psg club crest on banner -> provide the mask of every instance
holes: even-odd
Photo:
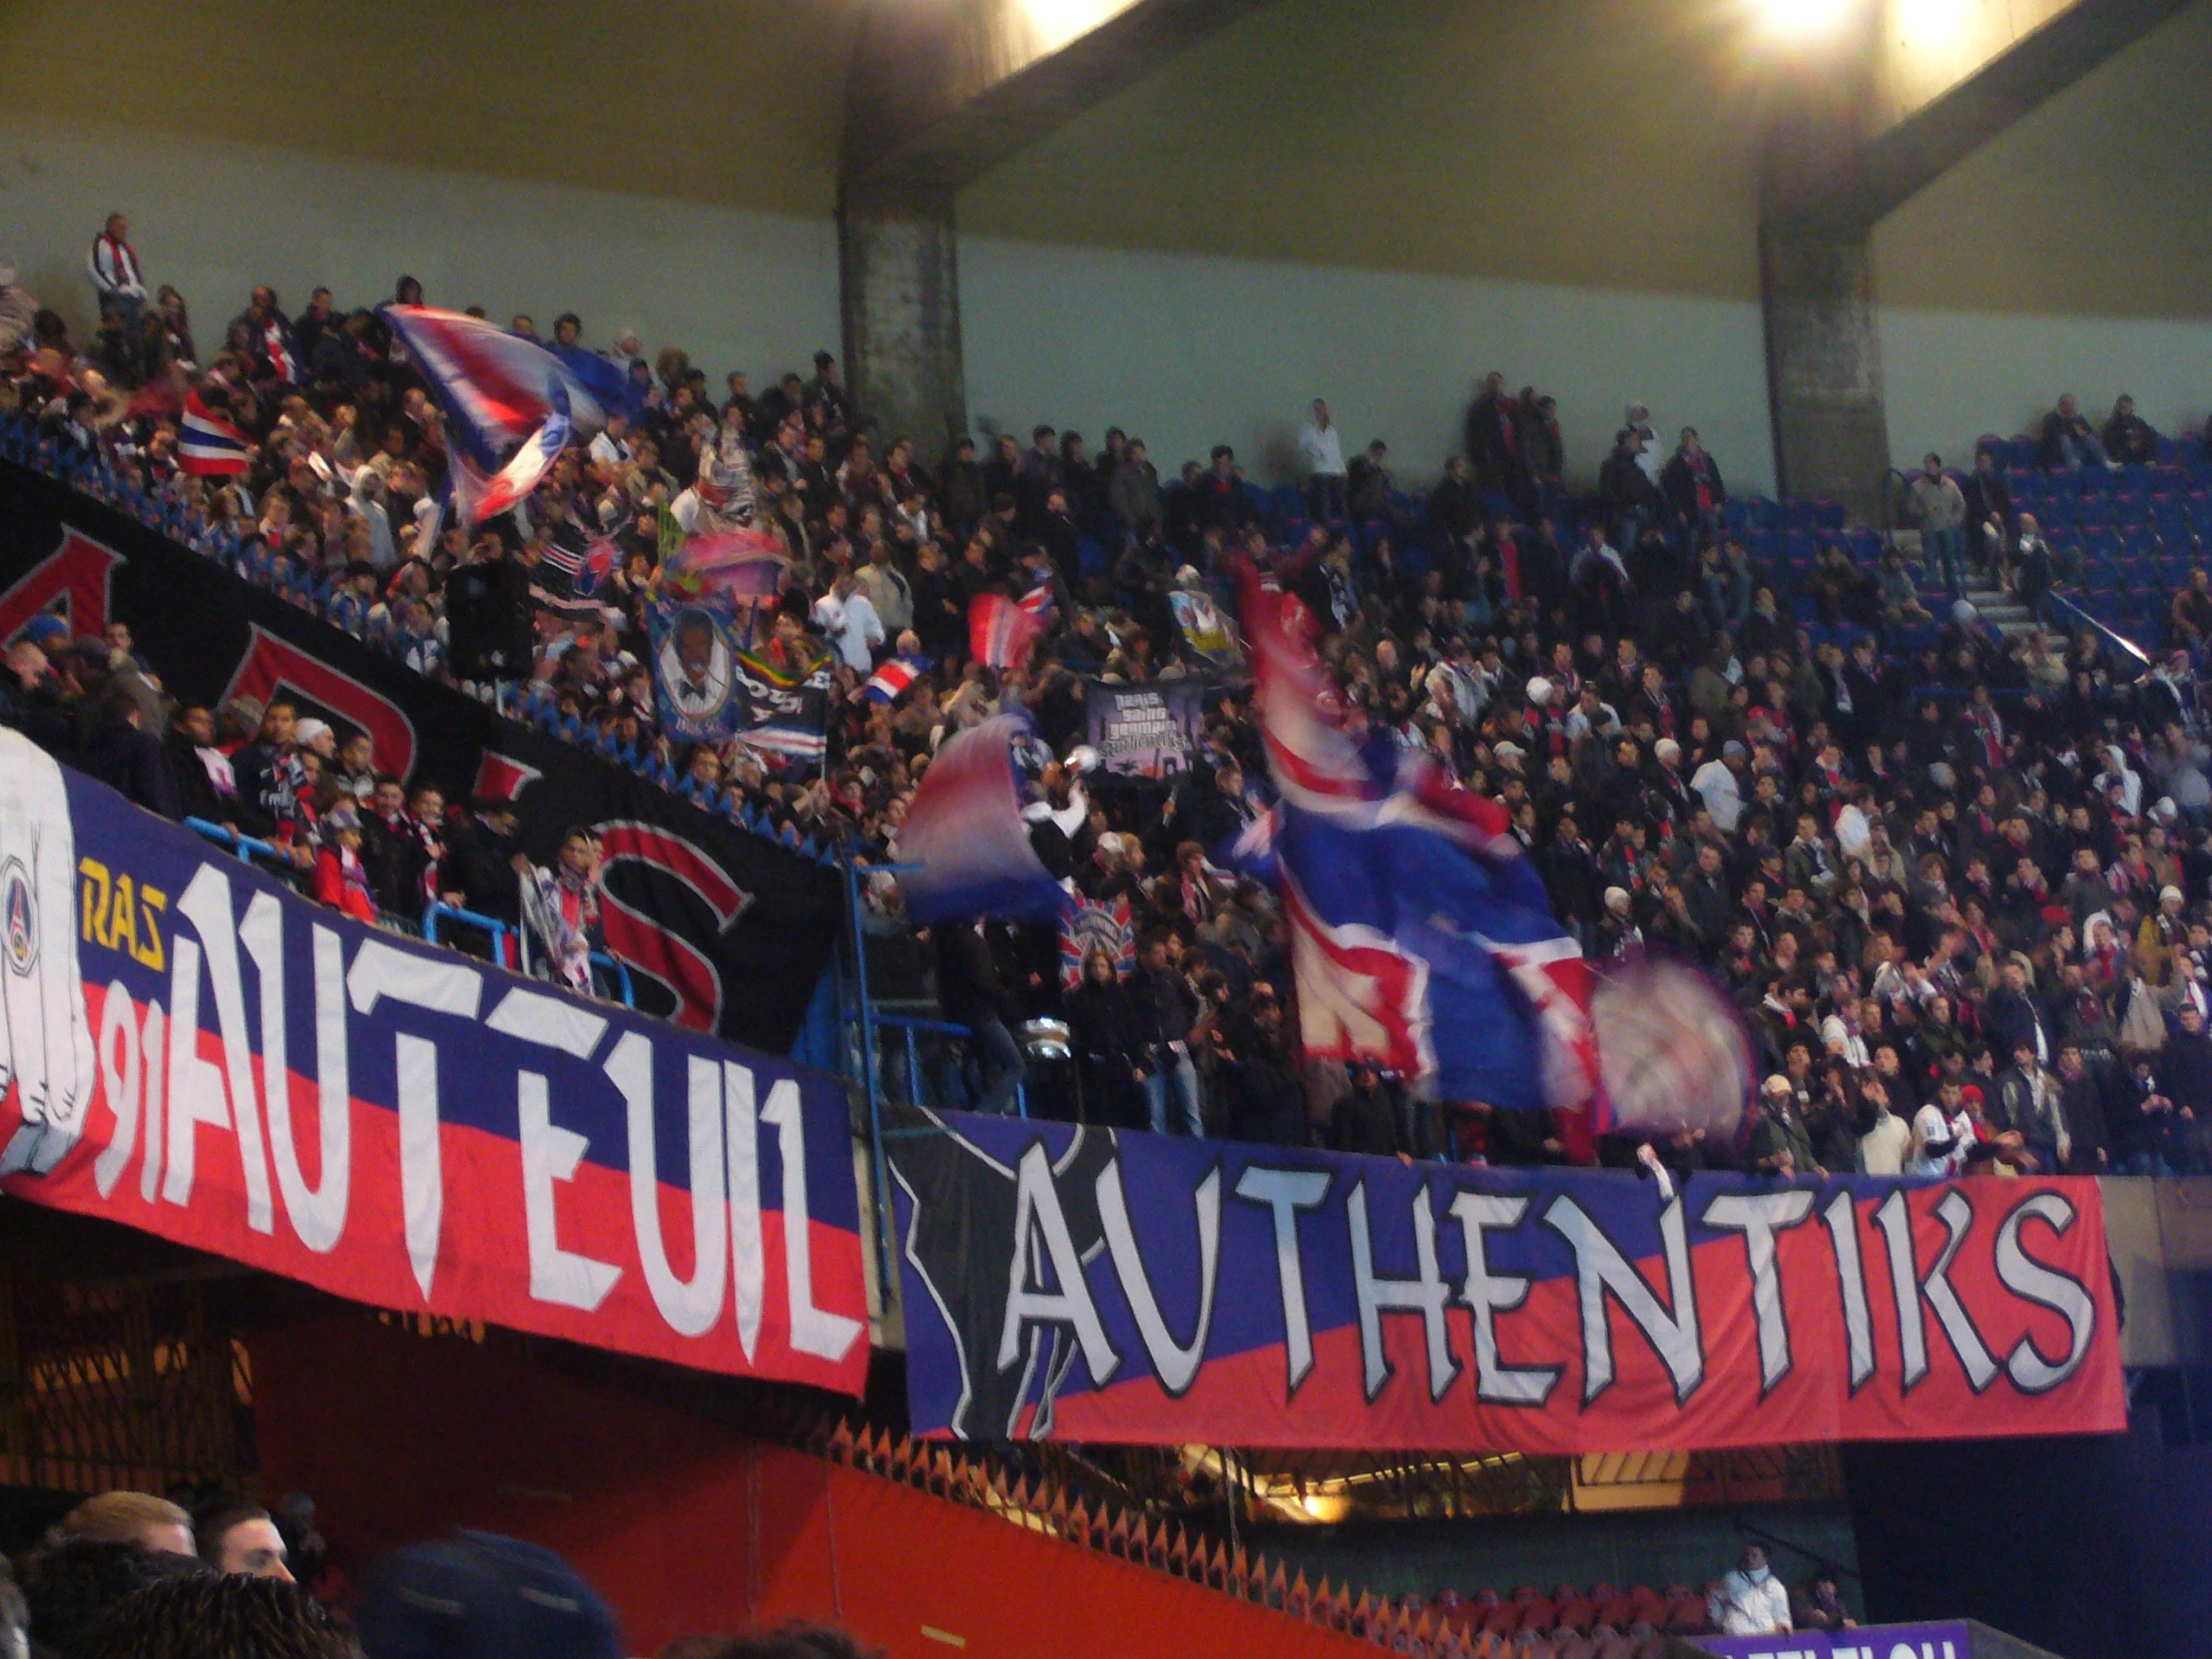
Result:
[[[27,874],[20,860],[10,857],[0,871],[0,926],[4,926],[5,949],[8,966],[18,974],[29,974],[36,963],[38,938],[35,902]]]
[[[743,722],[744,701],[737,671],[736,609],[727,596],[711,595],[688,601],[661,600],[650,609],[650,623],[656,684],[662,724],[671,735],[689,741],[724,741],[736,736]]]
[[[1093,950],[1103,949],[1114,964],[1118,976],[1127,979],[1136,966],[1136,946],[1131,907],[1125,897],[1106,903],[1084,900],[1062,920],[1059,938],[1062,989],[1072,992],[1080,986],[1088,958]]]

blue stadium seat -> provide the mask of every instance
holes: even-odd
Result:
[[[1813,503],[1814,522],[1817,527],[1826,530],[1842,530],[1848,521],[1848,511],[1841,502],[1823,499]]]

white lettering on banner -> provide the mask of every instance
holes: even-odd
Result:
[[[517,1073],[518,1120],[531,1296],[537,1300],[590,1312],[599,1307],[621,1277],[621,1268],[562,1248],[558,1243],[557,1186],[571,1182],[589,1149],[589,1138],[551,1123],[548,1076],[538,1071],[522,1070]],[[607,1019],[545,993],[514,987],[486,1015],[485,1025],[502,1034],[576,1057],[588,1060],[608,1026]]]
[[[174,1205],[189,1205],[196,1177],[196,1127],[203,1122],[228,1130],[230,1123],[220,1072],[198,1053],[201,950],[199,940],[179,935],[172,953],[172,1018],[169,1023],[167,1100],[169,1104],[166,1167],[159,1178],[162,1201]]]
[[[196,1083],[189,1110],[173,1114],[169,1179],[163,1195],[170,1204],[189,1204],[195,1174],[197,1123],[231,1128],[237,1140],[251,1230],[265,1234],[274,1232],[272,1196],[255,1079],[251,1036],[247,1024],[229,875],[211,863],[201,867],[176,903],[177,912],[195,925],[213,987],[225,1064],[220,1075],[212,1067],[194,1072]],[[228,1124],[222,1097],[224,1082],[229,1086]],[[190,1035],[197,1048],[198,1022],[194,1018]]]
[[[530,1295],[540,1301],[590,1312],[598,1308],[621,1277],[621,1268],[562,1248],[558,1242],[556,1186],[572,1181],[590,1145],[586,1136],[551,1124],[546,1075],[522,1070],[517,1079],[520,1156],[523,1180]]]
[[[1856,1200],[1849,1190],[1839,1192],[1824,1209],[1822,1220],[1829,1231],[1838,1270],[1847,1340],[1849,1389],[1855,1394],[1876,1373],[1876,1359],[1872,1334],[1871,1308],[1858,1229]]]
[[[143,1203],[153,1204],[161,1181],[166,1132],[165,1117],[168,1074],[167,1018],[159,1001],[150,1004],[142,1027],[143,1069],[146,1089],[143,1110],[145,1153],[142,1164],[140,1194]]]
[[[2045,1191],[2031,1196],[2007,1216],[1999,1228],[1994,1251],[1994,1266],[1999,1282],[2020,1299],[2053,1311],[2068,1322],[2070,1341],[2066,1358],[2055,1362],[2044,1357],[2027,1334],[2022,1336],[2006,1360],[2006,1370],[2014,1385],[2028,1394],[2046,1392],[2062,1383],[2078,1370],[2093,1339],[2096,1313],[2093,1299],[2079,1281],[2028,1257],[2020,1241],[2020,1230],[2026,1219],[2038,1219],[2062,1236],[2075,1222],[2078,1212],[2058,1193]]]
[[[95,1050],[104,1096],[117,1120],[116,1130],[94,1164],[95,1188],[104,1200],[111,1194],[136,1148],[141,1113],[143,1068],[135,1005],[127,987],[119,980],[111,981],[103,997],[101,1023]]]
[[[1810,1191],[1799,1189],[1773,1193],[1722,1195],[1707,1206],[1702,1223],[1710,1229],[1742,1233],[1753,1284],[1753,1300],[1762,1372],[1762,1395],[1770,1391],[1789,1375],[1792,1363],[1790,1340],[1777,1261],[1776,1233],[1802,1225],[1811,1215],[1815,1196]]]
[[[1948,1273],[1974,1218],[1970,1202],[1954,1187],[1939,1198],[1933,1212],[1946,1228],[1947,1240],[1925,1277],[1920,1277],[1915,1257],[1912,1217],[1902,1189],[1894,1191],[1875,1212],[1875,1221],[1885,1234],[1901,1335],[1904,1385],[1907,1392],[1929,1374],[1929,1362],[1923,1303],[1934,1310],[1974,1393],[1982,1393],[1995,1381],[1999,1370],[1949,1282]]]
[[[1448,1211],[1460,1224],[1467,1268],[1458,1299],[1472,1312],[1476,1363],[1476,1397],[1481,1403],[1543,1406],[1563,1374],[1563,1367],[1507,1367],[1500,1364],[1495,1324],[1497,1315],[1520,1309],[1531,1293],[1532,1281],[1524,1276],[1494,1273],[1488,1264],[1485,1233],[1490,1230],[1508,1231],[1521,1223],[1530,1203],[1526,1197],[1459,1193]]]
[[[995,1365],[1003,1373],[1021,1360],[1023,1331],[1031,1324],[1068,1326],[1073,1330],[1094,1384],[1101,1384],[1119,1370],[1120,1358],[1110,1344],[1088,1288],[1056,1190],[1048,1156],[1042,1144],[1032,1143],[1017,1164],[1015,1212],[1007,1300]],[[1043,1270],[1048,1267],[1056,1289],[1043,1289]],[[1036,1250],[1041,1243],[1044,1261],[1037,1261]]]
[[[679,1277],[669,1263],[661,1218],[651,1044],[642,1033],[629,1032],[619,1039],[602,1066],[626,1101],[632,1217],[643,1275],[659,1312],[677,1334],[694,1338],[710,1332],[720,1315],[728,1287],[727,1208],[723,1135],[724,1102],[720,1071],[713,1060],[694,1055],[689,1060],[689,1172],[693,1222],[693,1274],[689,1282]]]
[[[1616,1370],[1605,1297],[1613,1296],[1654,1349],[1672,1378],[1677,1404],[1684,1403],[1703,1380],[1704,1364],[1683,1198],[1674,1198],[1660,1212],[1659,1227],[1667,1267],[1672,1314],[1662,1307],[1639,1271],[1572,1198],[1561,1194],[1546,1208],[1542,1222],[1567,1240],[1575,1256],[1584,1353],[1583,1404],[1590,1404],[1612,1384]]]
[[[425,1303],[430,1299],[442,1228],[442,1152],[439,1127],[437,1045],[414,1034],[395,1033],[395,1089],[400,1132],[401,1180],[404,1234],[411,1267]],[[362,944],[346,977],[353,1010],[366,1017],[383,997],[471,1020],[477,1016],[482,987],[482,973],[456,960],[428,960],[376,939]]]
[[[767,1281],[760,1191],[758,1117],[754,1075],[750,1069],[726,1060],[723,1065],[729,1198],[731,1207],[730,1240],[734,1295],[741,1349],[751,1361],[760,1330]]]
[[[281,905],[274,895],[260,892],[251,902],[237,932],[255,966],[261,988],[263,1088],[269,1116],[269,1141],[278,1189],[294,1231],[307,1250],[327,1255],[341,1239],[349,1203],[351,1140],[349,1066],[345,1045],[345,1000],[341,943],[333,929],[317,926],[311,930],[312,978],[315,992],[320,1186],[310,1187],[301,1172],[293,1130],[288,1059]]]
[[[1414,1191],[1410,1207],[1415,1241],[1416,1277],[1410,1280],[1377,1277],[1364,1181],[1356,1181],[1348,1193],[1347,1204],[1353,1270],[1359,1315],[1366,1396],[1372,1402],[1392,1373],[1382,1343],[1381,1318],[1385,1311],[1418,1313],[1422,1321],[1430,1400],[1440,1400],[1460,1369],[1449,1348],[1444,1311],[1450,1294],[1437,1269],[1434,1220],[1425,1184]]]
[[[809,1199],[806,1181],[805,1133],[801,1091],[796,1080],[778,1080],[760,1111],[761,1122],[777,1128],[783,1172],[783,1204],[784,1252],[793,1350],[834,1363],[840,1361],[866,1330],[861,1322],[818,1307],[814,1301]]]
[[[1293,1397],[1315,1364],[1297,1225],[1298,1212],[1318,1209],[1327,1197],[1332,1178],[1324,1172],[1271,1169],[1263,1166],[1249,1166],[1239,1178],[1235,1193],[1238,1198],[1267,1206],[1272,1212],[1273,1234],[1286,1333],[1287,1396]]]
[[[1218,1168],[1208,1173],[1195,1193],[1200,1263],[1200,1301],[1194,1334],[1188,1347],[1178,1345],[1168,1331],[1130,1224],[1118,1160],[1109,1161],[1096,1182],[1102,1225],[1114,1266],[1158,1380],[1169,1394],[1179,1396],[1188,1390],[1202,1365],[1213,1316],[1218,1271],[1221,1198],[1221,1175]]]

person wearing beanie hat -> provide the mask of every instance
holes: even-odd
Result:
[[[356,1627],[367,1659],[621,1659],[613,1616],[596,1592],[560,1557],[538,1546],[495,1534],[461,1530],[446,1539],[402,1548],[370,1570],[356,1614]]]
[[[323,817],[316,828],[320,844],[316,852],[310,884],[310,896],[354,919],[373,924],[379,915],[366,867],[361,857],[362,828],[358,812],[351,804],[339,804]]]
[[[1548,708],[1554,689],[1550,680],[1541,676],[1531,677],[1526,686],[1527,700],[1540,709]]]

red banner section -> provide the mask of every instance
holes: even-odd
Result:
[[[13,733],[0,735],[0,1192],[26,1201],[112,1220],[380,1307],[481,1321],[707,1369],[860,1391],[868,1349],[850,1135],[842,1087],[823,1075],[343,919],[54,763]]]
[[[945,1114],[937,1132],[895,1144],[911,1416],[916,1432],[976,1438],[1034,1435],[1096,1441],[1586,1452],[1816,1441],[2116,1431],[2126,1426],[2114,1305],[2097,1184],[2090,1180],[1920,1182],[1855,1177],[1800,1184],[1702,1175],[1673,1197],[1624,1172],[1465,1169]]]

